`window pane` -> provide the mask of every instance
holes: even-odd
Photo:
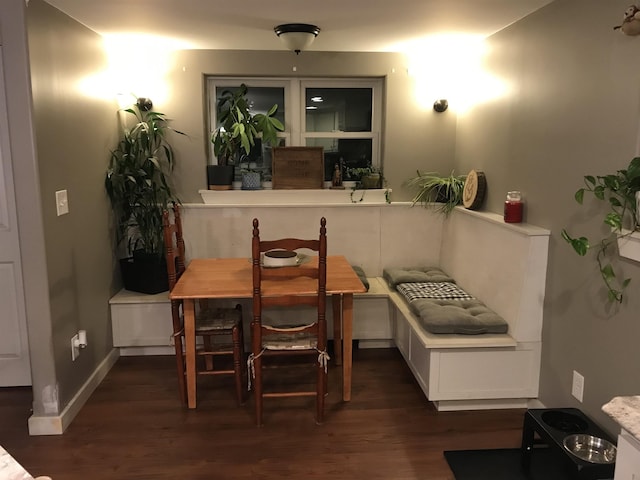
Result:
[[[325,181],[331,181],[336,163],[340,164],[342,168],[344,180],[351,180],[348,176],[346,169],[370,167],[372,164],[372,139],[319,138],[306,138],[306,146],[320,146],[324,147],[324,159]]]
[[[355,132],[372,131],[372,88],[308,88],[305,90],[306,132],[330,132],[334,131]]]

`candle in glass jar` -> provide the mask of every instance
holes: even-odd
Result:
[[[518,223],[522,222],[523,206],[522,197],[521,192],[517,191],[511,191],[507,193],[507,197],[504,206],[504,221],[507,223]]]

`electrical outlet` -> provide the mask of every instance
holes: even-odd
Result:
[[[77,334],[71,338],[71,341],[72,361],[76,360],[80,354],[79,335]]]
[[[572,390],[572,394],[577,400],[581,402],[583,401],[584,385],[584,378],[581,374],[574,370],[573,373]]]

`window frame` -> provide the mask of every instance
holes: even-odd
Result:
[[[372,145],[372,167],[382,168],[382,151],[381,147],[382,129],[382,113],[384,78],[380,77],[351,77],[321,78],[299,77],[247,77],[235,76],[231,77],[208,75],[205,78],[206,89],[205,93],[207,110],[206,119],[209,158],[207,163],[212,164],[218,163],[213,152],[213,145],[210,140],[217,123],[216,112],[216,88],[221,87],[237,87],[243,83],[250,87],[264,87],[283,88],[285,101],[284,120],[285,130],[278,133],[278,137],[284,139],[286,146],[305,146],[306,138],[371,139]],[[306,132],[306,98],[305,93],[307,88],[372,88],[371,131],[347,132],[340,131],[324,132]]]

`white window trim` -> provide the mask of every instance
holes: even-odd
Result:
[[[285,131],[278,134],[278,138],[284,138],[287,146],[304,146],[306,138],[372,138],[372,165],[379,168],[382,164],[381,153],[382,105],[384,81],[381,77],[345,78],[322,79],[318,78],[284,77],[266,77],[262,78],[248,77],[224,77],[208,76],[206,80],[208,103],[207,124],[210,162],[214,161],[213,146],[210,140],[216,121],[216,88],[227,86],[235,87],[243,83],[250,87],[271,87],[284,89],[285,107],[284,115],[285,121]],[[305,88],[372,88],[372,132],[306,132],[305,93]]]

